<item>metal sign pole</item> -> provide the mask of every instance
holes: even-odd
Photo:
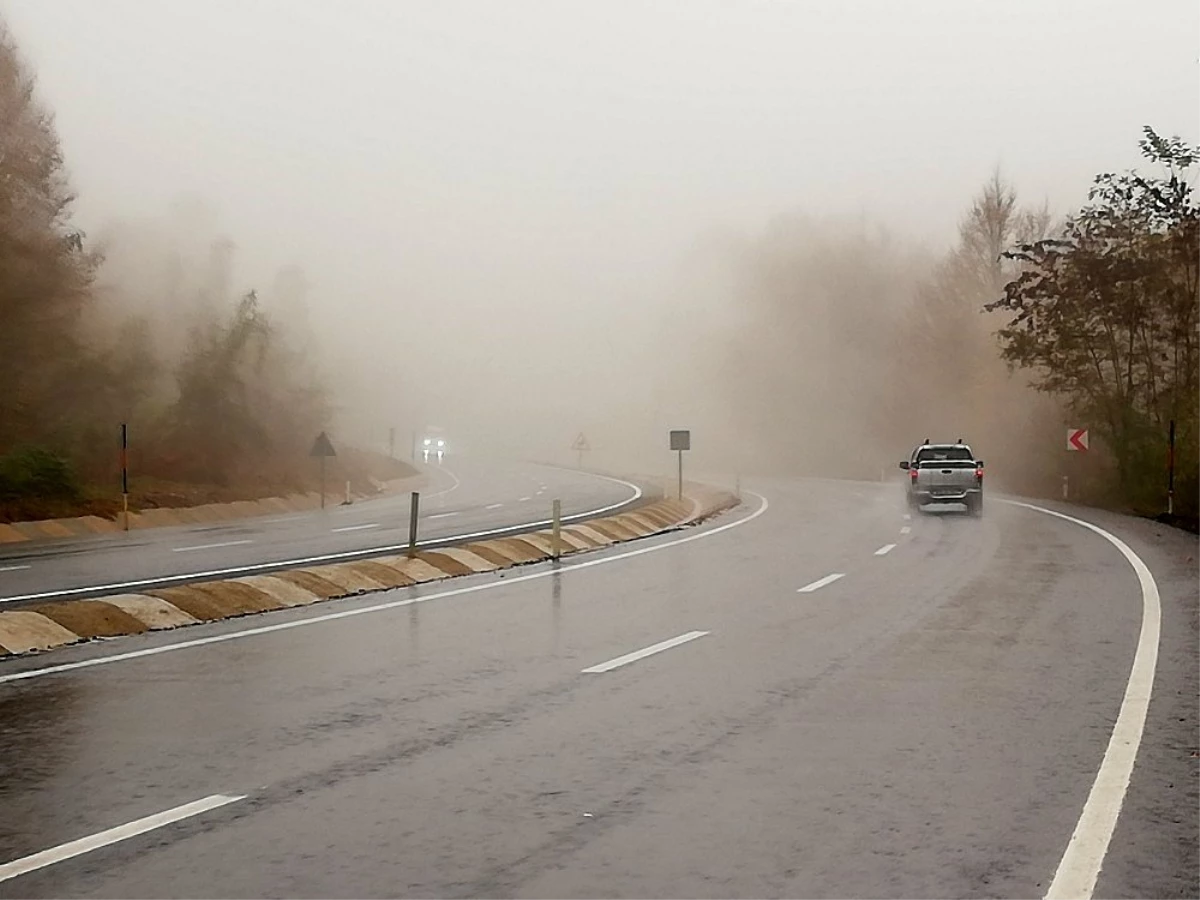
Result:
[[[1167,509],[1168,515],[1173,515],[1174,484],[1175,480],[1175,452],[1176,430],[1176,422],[1173,418],[1169,424],[1168,459],[1168,502]]]
[[[552,506],[552,555],[556,561],[560,555],[561,513],[561,499],[554,499]]]
[[[678,499],[682,502],[683,492],[683,450],[677,451],[678,457]]]
[[[125,531],[129,531],[129,508],[128,499],[129,495],[128,480],[128,428],[127,423],[121,423],[121,456],[122,478],[123,518],[123,526]]]
[[[414,555],[416,550],[417,541],[420,492],[412,492],[411,497],[410,520],[410,529],[408,549],[408,554],[410,557]]]
[[[319,457],[320,463],[320,493],[321,497],[320,502],[320,508],[325,509],[325,488],[326,484],[325,475],[325,458],[323,455]]]

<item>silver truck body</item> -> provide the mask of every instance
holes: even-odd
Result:
[[[907,498],[910,507],[915,508],[934,503],[963,503],[973,515],[981,515],[983,503],[983,461],[976,459],[969,446],[960,442],[955,444],[931,444],[927,442],[915,448],[909,460],[900,463],[900,467],[908,471]]]

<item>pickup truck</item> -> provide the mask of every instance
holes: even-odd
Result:
[[[908,471],[909,476],[906,494],[909,507],[918,510],[923,504],[938,503],[963,503],[972,515],[981,517],[983,510],[983,489],[984,461],[976,459],[970,447],[960,441],[954,444],[931,444],[927,441],[913,450],[910,459],[900,462],[900,468]]]

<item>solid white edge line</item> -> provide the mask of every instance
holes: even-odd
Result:
[[[250,544],[254,542],[249,539],[229,541],[207,544],[172,548],[173,552],[187,552],[201,550],[222,548]]]
[[[423,495],[425,499],[429,499],[447,494],[457,489],[462,484],[456,475],[448,469],[438,466],[436,471],[446,474],[452,479],[453,483],[450,487],[439,491]]]
[[[842,578],[845,577],[845,573],[832,573],[805,586],[797,589],[797,592],[802,593],[813,592]]]
[[[889,543],[876,550],[874,554],[876,556],[885,556],[898,546],[894,543]]]
[[[764,514],[770,506],[766,497],[750,491],[744,492],[760,501],[760,506],[748,515],[734,521],[672,540],[609,556],[572,563],[562,563],[538,572],[426,595],[389,601],[377,604],[222,634],[91,659],[0,675],[0,684],[119,662],[296,628],[409,606],[438,599],[464,595],[572,572],[660,551],[715,535],[746,524]]]
[[[0,572],[5,572],[23,570],[27,570],[32,567],[29,565],[14,565],[10,566],[0,566]]]
[[[1074,831],[1045,896],[1046,900],[1073,898],[1088,900],[1092,895],[1122,808],[1143,734],[1155,676],[1161,627],[1161,603],[1158,588],[1151,572],[1142,559],[1122,540],[1106,530],[1082,519],[1028,503],[1004,499],[1004,502],[1068,521],[1096,533],[1117,548],[1137,574],[1142,594],[1142,624],[1135,654],[1123,700],[1102,761]]]
[[[581,670],[581,674],[598,674],[607,672],[647,657],[684,644],[710,634],[708,631],[692,631],[678,636]]]
[[[217,794],[195,801],[112,828],[0,865],[0,882],[40,869],[200,814],[244,799],[244,795],[223,795]]]
[[[316,555],[309,557],[246,565],[214,570],[178,574],[109,584],[89,586],[5,597],[0,597],[0,604],[108,592],[122,592],[145,586],[163,585],[196,579],[209,579],[227,576],[242,576],[265,570],[278,570],[290,567],[332,562],[349,559],[358,560],[367,558],[367,554],[384,554],[409,550],[409,544],[396,544]],[[417,548],[451,541],[468,541],[529,528],[539,528],[552,525],[551,518],[529,522],[512,524],[480,531],[448,535],[417,542]],[[577,473],[616,482],[632,489],[635,493],[632,497],[600,508],[573,513],[561,519],[564,525],[605,513],[638,500],[644,493],[637,485],[614,478],[587,473]]]

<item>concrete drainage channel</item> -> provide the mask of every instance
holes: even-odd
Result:
[[[74,599],[34,604],[0,613],[0,657],[34,653],[87,641],[176,628],[445,579],[545,561],[555,556],[552,531],[541,530],[403,554],[380,556],[213,581],[201,581],[91,599]],[[694,485],[681,500],[663,499],[628,511],[562,526],[557,556],[568,556],[693,525],[738,503],[732,493]]]

